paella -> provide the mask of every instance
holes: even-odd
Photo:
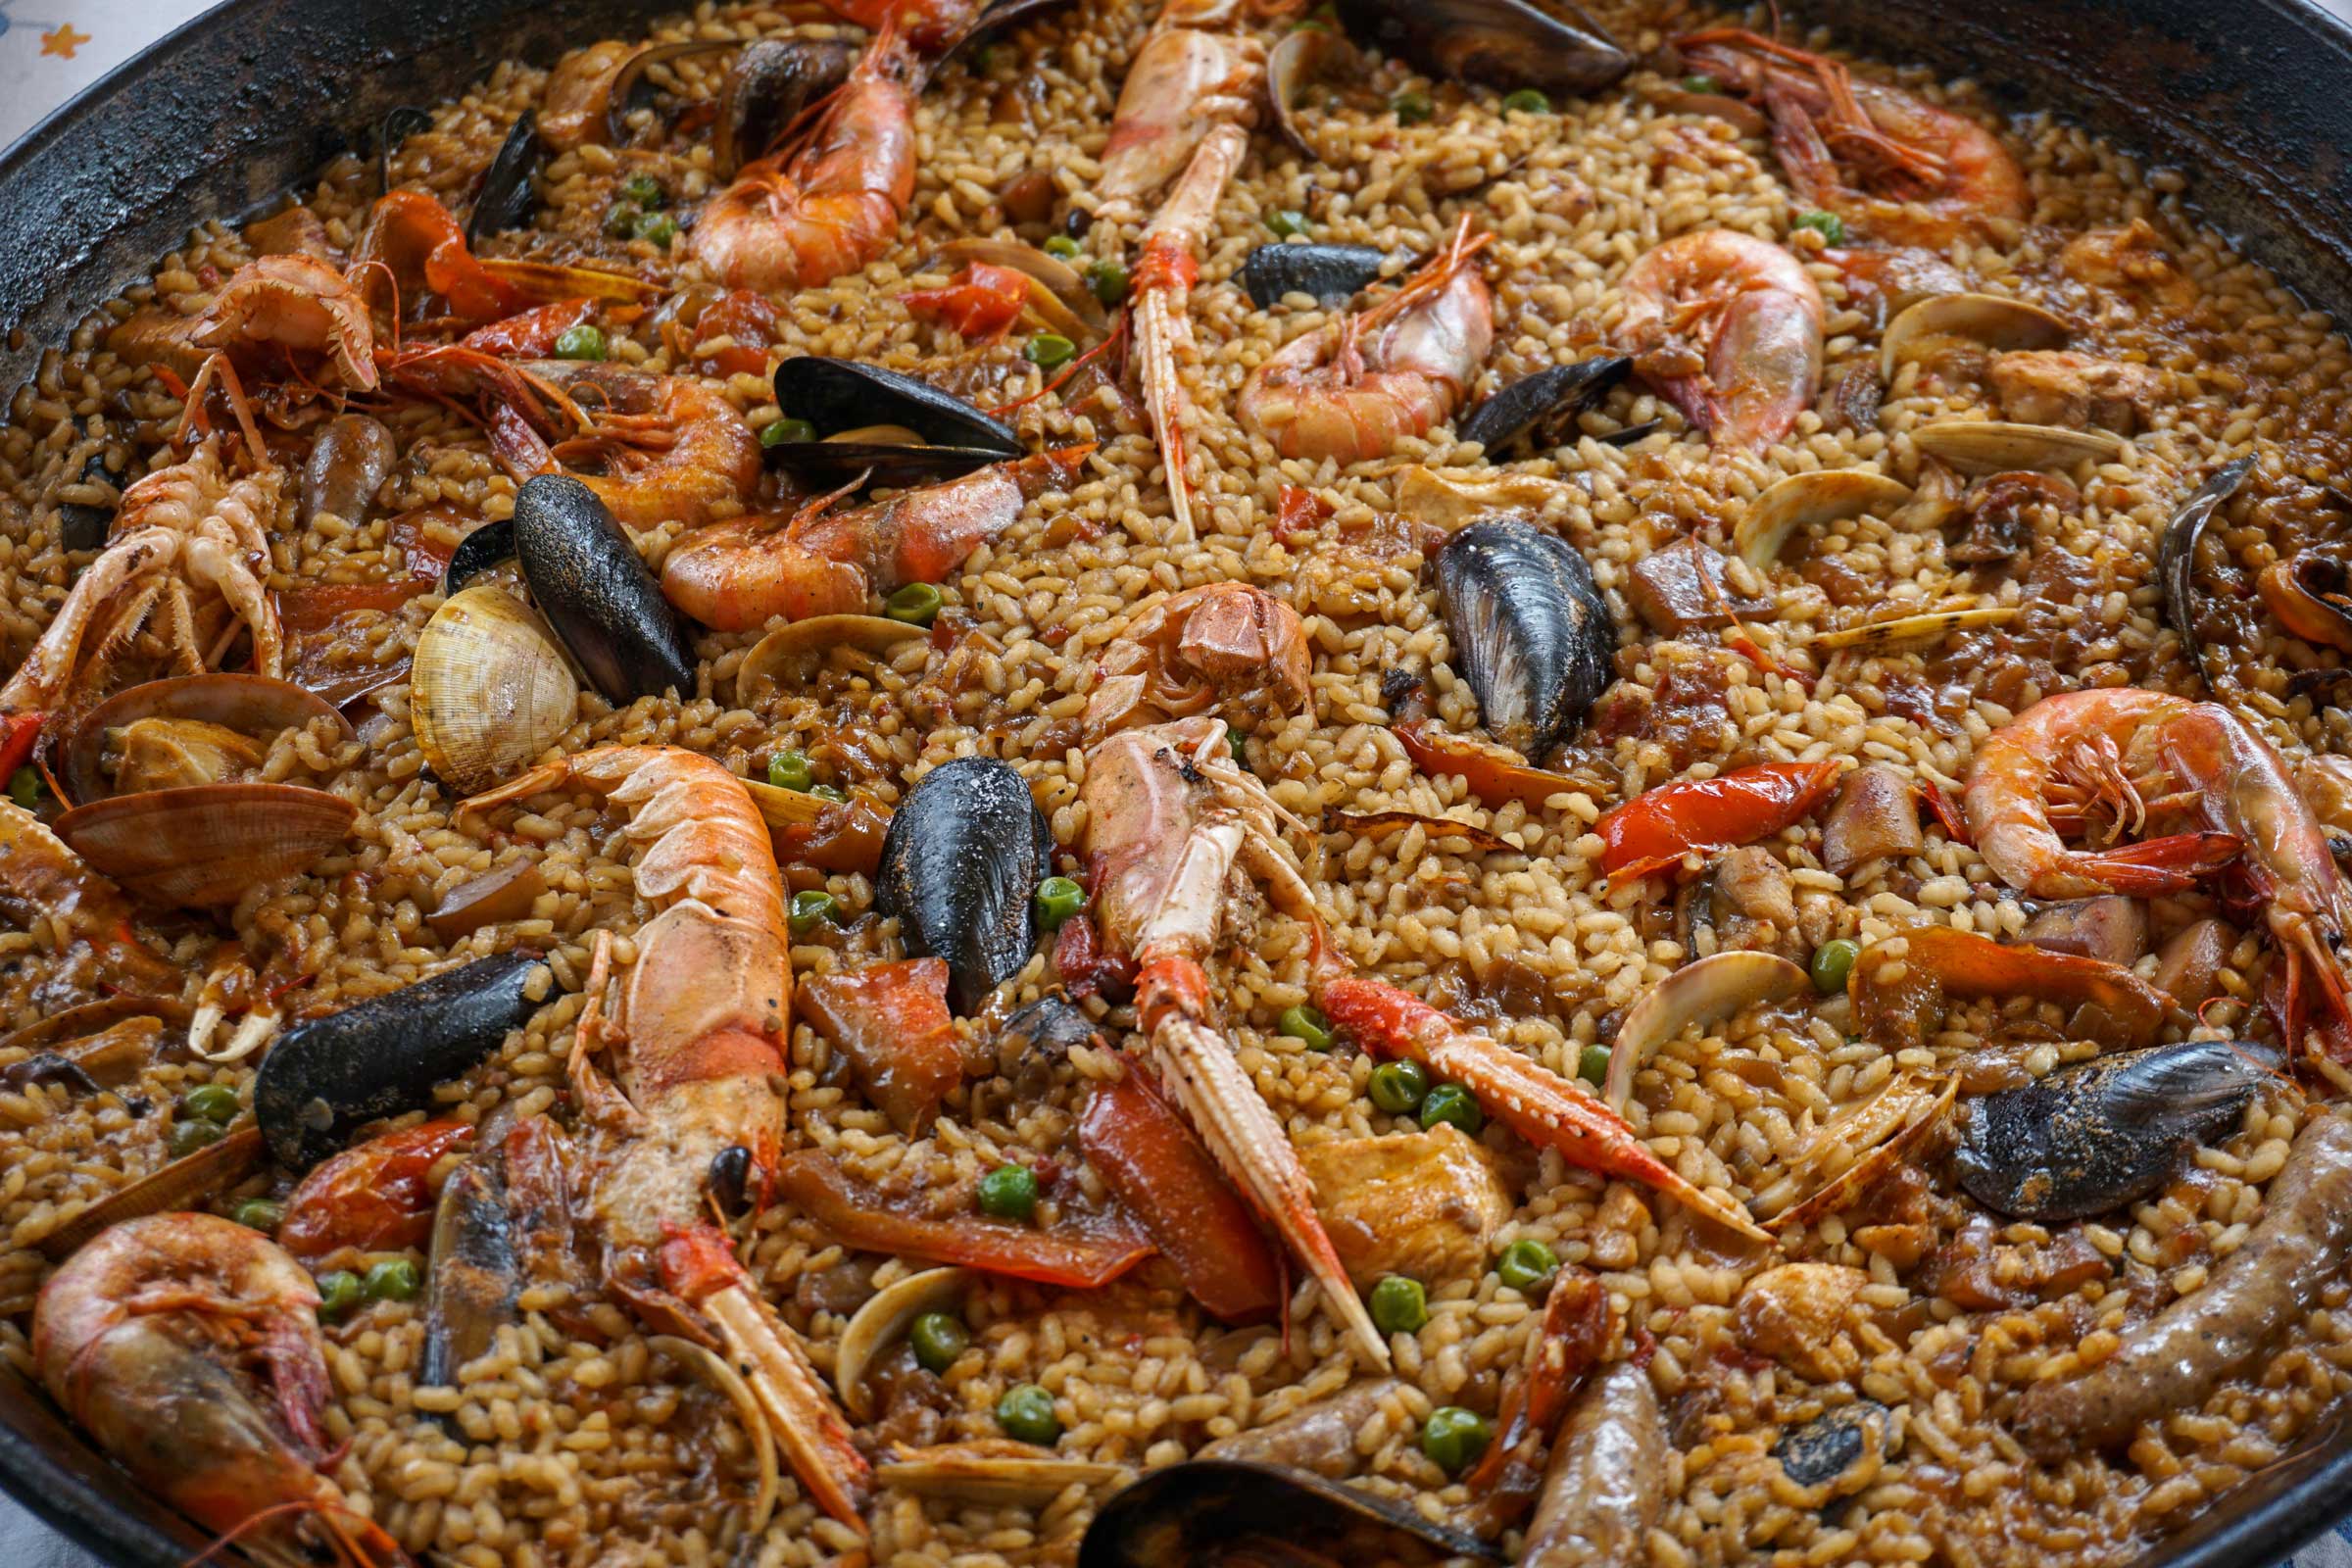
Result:
[[[2343,337],[2198,218],[2191,182],[2035,108],[1846,53],[1774,14],[1545,0],[830,0],[704,6],[387,118],[370,143],[244,221],[211,221],[49,353],[1,426],[0,1358],[218,1553],[276,1564],[871,1564],[2127,1562],[2330,1428],[2352,1377],[2352,1016],[2344,956],[2352,832],[2352,560]]]

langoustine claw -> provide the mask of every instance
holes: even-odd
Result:
[[[1262,44],[1231,31],[1242,11],[1238,0],[1169,0],[1137,55],[1122,85],[1102,156],[1101,217],[1115,217],[1161,189],[1211,133],[1230,125],[1243,135],[1254,124],[1267,59]]]
[[[1190,482],[1182,430],[1188,402],[1177,368],[1177,356],[1194,342],[1187,313],[1191,287],[1199,279],[1199,246],[1211,224],[1218,200],[1248,149],[1248,132],[1230,123],[1216,125],[1202,140],[1165,204],[1144,231],[1128,311],[1134,327],[1140,385],[1165,467],[1173,516],[1180,538],[1192,537]]]

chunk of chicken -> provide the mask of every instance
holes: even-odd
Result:
[[[2077,428],[2094,426],[2131,436],[2164,394],[2164,375],[2147,366],[2110,361],[2071,350],[2007,353],[1993,361],[1987,375],[2005,416],[2018,422]]]
[[[1325,1143],[1299,1149],[1299,1157],[1315,1190],[1317,1213],[1352,1282],[1366,1292],[1386,1274],[1400,1274],[1431,1286],[1449,1279],[1473,1276],[1485,1267],[1494,1235],[1510,1214],[1513,1201],[1486,1150],[1451,1126],[1443,1124],[1426,1133]]]

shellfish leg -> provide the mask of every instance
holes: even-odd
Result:
[[[1200,145],[1164,205],[1144,231],[1132,308],[1142,392],[1165,466],[1172,513],[1180,540],[1193,537],[1189,475],[1181,426],[1188,403],[1177,368],[1176,355],[1192,341],[1187,310],[1190,290],[1199,275],[1198,244],[1212,222],[1217,203],[1248,148],[1248,133],[1227,122],[1212,129]]]

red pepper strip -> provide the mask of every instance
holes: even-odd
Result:
[[[1288,545],[1303,534],[1311,532],[1321,520],[1331,515],[1334,509],[1316,493],[1303,487],[1286,484],[1280,490],[1278,512],[1272,534],[1277,542]]]
[[[1825,799],[1841,769],[1837,760],[1811,763],[1769,763],[1734,770],[1711,779],[1686,780],[1655,788],[1602,815],[1594,827],[1605,843],[1600,864],[1616,883],[1668,867],[1688,853],[1736,847],[1775,833],[1804,817]]]
[[[1907,946],[1899,969],[1875,946],[1864,951],[1849,973],[1848,993],[1865,1037],[1895,1050],[1922,1043],[1935,1028],[1946,995],[2000,1001],[2023,997],[2082,1009],[2068,1026],[2081,1032],[2068,1038],[2096,1038],[2111,1045],[2143,1045],[2152,1041],[2170,1009],[2169,997],[2119,964],[2026,945],[2007,945],[1979,934],[1942,926],[1923,926],[1895,933]]]
[[[810,977],[801,987],[802,1011],[813,1027],[842,1051],[856,1072],[867,1097],[901,1132],[916,1137],[932,1123],[941,1100],[962,1081],[963,1064],[953,1017],[947,1003],[948,964],[935,956],[869,966],[853,974]]]
[[[1411,760],[1424,774],[1461,776],[1479,802],[1492,808],[1514,800],[1532,809],[1541,809],[1551,796],[1585,790],[1585,784],[1566,775],[1532,767],[1476,745],[1453,738],[1429,734],[1421,720],[1406,720],[1391,727]]]
[[[542,359],[554,354],[558,340],[565,331],[592,320],[598,308],[594,299],[566,299],[513,316],[467,333],[460,342],[460,347],[497,356]]]
[[[282,627],[287,633],[300,634],[320,631],[347,614],[367,611],[396,612],[403,604],[433,587],[431,580],[413,578],[401,582],[317,585],[279,594],[279,614]]]
[[[448,509],[426,508],[395,517],[388,527],[388,542],[398,551],[411,577],[437,585],[456,550],[456,540],[445,541],[428,531],[428,524],[436,519],[445,521],[463,531],[464,515]]]
[[[299,1257],[317,1258],[344,1248],[371,1250],[420,1246],[430,1234],[435,1194],[427,1176],[435,1163],[473,1136],[472,1125],[443,1119],[382,1136],[331,1157],[309,1174],[289,1197],[277,1241]]]
[[[1121,1206],[1138,1217],[1184,1281],[1187,1290],[1211,1315],[1228,1324],[1271,1319],[1287,1301],[1281,1259],[1266,1239],[1247,1201],[1233,1190],[1192,1132],[1131,1064],[1125,1078],[1094,1087],[1079,1123],[1080,1150]]]
[[[966,339],[1000,337],[1018,320],[1029,297],[1029,278],[1015,270],[974,261],[941,289],[909,291],[899,297],[917,318],[944,321]]]
[[[1506,1374],[1494,1439],[1465,1480],[1472,1494],[1480,1496],[1481,1534],[1498,1535],[1522,1517],[1541,1492],[1548,1446],[1575,1393],[1604,1348],[1610,1324],[1609,1296],[1592,1273],[1574,1266],[1563,1269],[1550,1288],[1539,1335],[1530,1342],[1528,1357]]]
[[[778,1168],[777,1191],[841,1244],[861,1250],[903,1254],[1067,1288],[1096,1289],[1119,1277],[1154,1251],[1149,1241],[1125,1231],[1123,1219],[1096,1234],[1083,1234],[1071,1225],[1053,1232],[967,1216],[946,1220],[895,1210],[884,1196],[852,1181],[822,1151],[805,1150],[784,1157]]]
[[[764,297],[743,289],[729,292],[707,308],[695,321],[697,365],[704,374],[725,378],[740,373],[760,373],[766,367],[768,350],[779,332],[779,319],[774,307]],[[701,345],[724,337],[731,347],[707,349]]]

